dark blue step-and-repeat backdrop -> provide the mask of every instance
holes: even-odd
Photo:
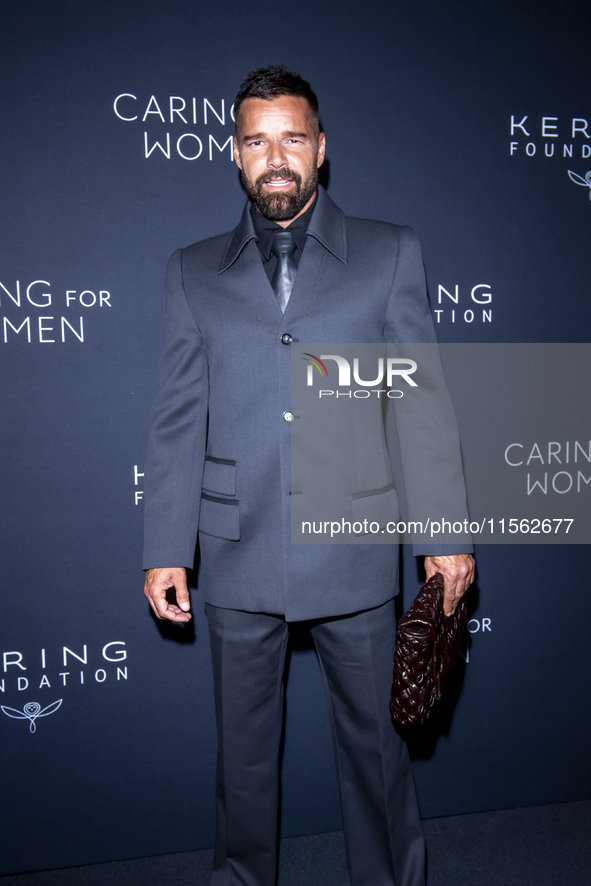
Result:
[[[2,616],[1,621],[2,873],[194,849],[212,844],[215,735],[208,641],[197,595],[192,629],[156,625],[143,596],[140,563],[145,436],[161,336],[163,272],[172,249],[235,226],[244,201],[231,151],[233,95],[247,71],[277,61],[306,75],[318,93],[328,149],[325,179],[330,195],[347,213],[411,224],[420,235],[437,331],[442,342],[586,342],[591,328],[591,111],[588,4],[567,2],[390,2],[197,3],[192,0],[5,2],[3,6],[0,293],[2,384]],[[411,744],[422,810],[425,817],[589,797],[588,546],[479,546],[478,579],[471,601],[470,641],[445,707]],[[340,822],[329,725],[314,653],[304,633],[296,635],[288,680],[281,828],[288,835],[338,829]],[[589,424],[556,422],[549,402],[547,421],[515,442],[555,475],[560,451],[578,452],[580,473],[589,476]],[[552,486],[551,477],[539,496],[591,496],[589,481]],[[420,583],[415,560],[404,554],[404,598],[408,603]],[[502,396],[494,408],[503,423]]]

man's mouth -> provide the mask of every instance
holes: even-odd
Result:
[[[293,184],[293,179],[289,178],[276,178],[267,180],[263,183],[273,190],[280,190],[288,188]]]

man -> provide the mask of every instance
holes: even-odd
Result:
[[[250,201],[236,230],[175,252],[168,266],[166,338],[152,420],[146,470],[146,594],[157,617],[183,623],[192,618],[184,568],[192,566],[198,530],[200,551],[199,585],[204,596],[211,640],[219,740],[216,797],[216,844],[213,885],[273,886],[276,876],[278,763],[283,697],[282,680],[289,621],[308,621],[317,649],[331,713],[351,884],[415,886],[424,882],[424,845],[408,756],[388,714],[394,639],[393,598],[397,591],[397,548],[393,545],[291,545],[290,532],[290,350],[292,342],[434,342],[418,244],[411,229],[345,217],[316,181],[325,153],[325,135],[319,131],[317,100],[307,81],[279,65],[254,71],[243,84],[235,102],[236,134],[233,153]],[[445,577],[445,608],[450,613],[473,579],[473,561],[466,548],[451,553],[433,547],[424,561],[428,576],[439,570]],[[176,590],[176,603],[166,599],[170,588]]]

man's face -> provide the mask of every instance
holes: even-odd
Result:
[[[238,134],[234,141],[234,156],[241,173],[242,182],[250,199],[261,214],[285,227],[307,209],[313,201],[317,185],[317,171],[325,157],[325,140],[323,132],[317,136],[314,122],[306,99],[294,96],[282,96],[271,100],[251,98],[245,100],[240,109]]]

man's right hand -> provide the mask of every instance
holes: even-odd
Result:
[[[146,570],[144,591],[156,616],[160,619],[183,623],[188,622],[192,617],[190,611],[190,602],[185,569],[178,567],[156,568]],[[168,602],[166,598],[166,591],[173,587],[176,592],[177,605]]]

